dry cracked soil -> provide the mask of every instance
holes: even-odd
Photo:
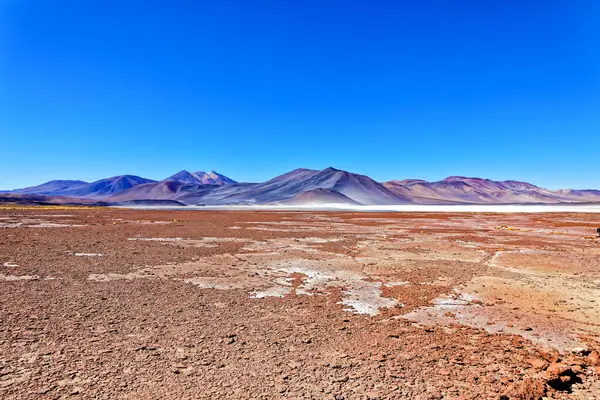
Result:
[[[5,207],[0,210],[0,398],[5,399],[378,399],[600,399],[600,241],[594,236],[600,220],[597,214],[394,213],[225,211],[162,211],[66,207]]]

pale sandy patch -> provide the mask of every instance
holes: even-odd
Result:
[[[40,277],[37,275],[23,275],[19,276],[13,275],[8,275],[0,274],[0,280],[9,281],[25,281],[36,280],[40,280]]]

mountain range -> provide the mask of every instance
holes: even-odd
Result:
[[[239,183],[217,172],[190,172],[183,170],[161,181],[157,181],[131,175],[125,175],[108,178],[89,183],[77,180],[55,180],[36,186],[7,192],[12,196],[42,195],[46,198],[67,198],[101,202],[105,204],[145,204],[220,205],[285,204],[290,205],[333,204],[391,205],[400,204],[544,204],[600,202],[600,190],[549,190],[529,183],[510,180],[503,181],[457,176],[452,176],[440,181],[433,182],[417,179],[394,180],[386,182],[378,182],[366,176],[329,167],[323,170],[297,169],[261,183]]]

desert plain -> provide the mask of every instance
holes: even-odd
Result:
[[[115,399],[536,399],[543,398],[600,400],[600,241],[597,237],[600,213],[482,213],[168,210],[140,210],[93,207],[4,207],[0,210],[0,399],[51,399],[74,398]]]

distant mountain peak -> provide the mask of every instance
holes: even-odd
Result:
[[[467,181],[490,181],[487,179],[474,177],[458,176],[449,176],[442,181],[447,182]]]
[[[37,194],[44,195],[66,190],[85,185],[90,184],[84,181],[78,180],[53,180],[42,184],[31,187],[21,189],[17,189],[12,192],[22,194]]]
[[[297,168],[285,174],[289,174],[300,173],[307,172],[318,172],[318,170],[311,169],[307,168]]]
[[[130,180],[140,181],[147,180],[144,178],[142,178],[138,176],[132,175],[120,175],[116,176],[108,178],[107,179],[115,181]]]
[[[212,170],[204,174],[213,178],[217,178],[225,176],[217,172],[213,170]],[[199,171],[198,173],[200,173]]]
[[[181,171],[165,179],[165,181],[175,181],[182,182],[187,184],[200,185],[226,185],[233,184],[237,183],[237,182],[213,170],[209,172],[199,171],[194,172],[190,172],[186,170],[181,170]]]

